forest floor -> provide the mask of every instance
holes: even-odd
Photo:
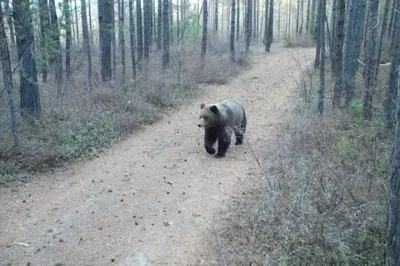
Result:
[[[0,265],[63,265],[195,265],[210,257],[209,230],[216,222],[213,217],[240,189],[240,185],[260,176],[261,171],[254,156],[263,157],[278,136],[278,128],[288,117],[295,103],[293,95],[300,75],[300,67],[312,61],[315,55],[314,48],[284,48],[276,44],[268,55],[261,47],[252,47],[249,69],[234,77],[228,85],[209,85],[196,101],[181,106],[167,115],[157,123],[144,127],[92,160],[73,164],[33,177],[29,183],[21,184],[15,183],[0,187]],[[231,145],[225,158],[217,159],[207,154],[203,147],[203,131],[196,126],[200,103],[213,103],[228,98],[238,99],[245,107],[248,119],[247,132],[242,146]]]

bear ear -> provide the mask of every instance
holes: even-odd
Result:
[[[216,105],[212,105],[214,106],[211,106],[210,110],[215,114],[218,114],[218,107]]]
[[[205,106],[205,104],[203,103],[201,103],[200,107],[202,110]]]

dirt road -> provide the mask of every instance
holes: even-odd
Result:
[[[293,105],[292,95],[300,72],[295,57],[304,65],[314,59],[314,49],[286,49],[274,46],[271,54],[265,54],[261,48],[253,48],[250,69],[233,78],[228,85],[207,87],[207,93],[191,104],[182,106],[159,122],[146,127],[102,154],[99,158],[36,177],[28,184],[14,188],[0,187],[0,265],[54,266],[58,262],[67,265],[192,265],[207,256],[206,230],[213,224],[212,215],[221,208],[234,190],[235,185],[259,175],[259,169],[246,143],[251,143],[255,154],[260,157],[276,139],[276,126],[281,123]],[[203,131],[196,126],[200,102],[212,103],[226,98],[236,98],[244,105],[249,120],[243,146],[230,145],[226,158],[217,159],[207,154],[203,147]]]

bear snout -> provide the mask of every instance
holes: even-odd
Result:
[[[198,127],[201,128],[201,124],[198,124]]]

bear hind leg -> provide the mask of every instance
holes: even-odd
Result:
[[[210,154],[215,154],[216,151],[213,146],[217,140],[218,136],[218,130],[215,128],[210,128],[205,130],[204,145],[206,151]]]
[[[235,145],[239,145],[243,144],[243,140],[245,131],[245,127],[242,125],[241,125],[237,127],[234,132],[235,134],[236,140]]]
[[[231,142],[231,138],[229,132],[225,129],[219,134],[218,141],[218,151],[216,155],[215,156],[216,158],[220,158],[225,157],[225,154],[229,147]]]

